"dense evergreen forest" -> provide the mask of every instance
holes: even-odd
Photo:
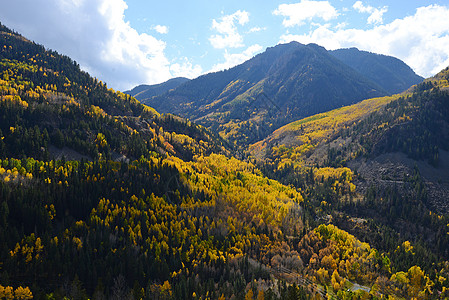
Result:
[[[373,105],[377,110],[352,127],[342,127],[347,136],[356,132],[361,138],[351,147],[327,151],[326,159],[309,164],[308,160],[326,134],[326,118],[318,116],[308,120],[322,121],[319,133],[300,149],[283,145],[263,149],[264,157],[239,154],[217,134],[178,116],[159,113],[130,96],[110,89],[102,82],[81,71],[78,64],[69,58],[31,42],[0,24],[0,299],[319,299],[323,298],[350,299],[435,299],[449,297],[449,216],[432,211],[427,202],[427,192],[418,169],[406,178],[408,194],[393,186],[389,189],[372,186],[361,192],[357,186],[364,178],[346,166],[349,157],[364,157],[390,151],[403,151],[411,157],[438,164],[437,149],[448,149],[435,129],[447,119],[447,93],[443,89],[445,77],[419,85],[409,96],[387,98]],[[372,132],[374,122],[394,124],[400,117],[402,126],[383,126]],[[296,125],[306,132],[307,121]],[[390,142],[398,134],[405,138]],[[440,119],[432,116],[440,111]],[[429,107],[424,113],[419,107]]]

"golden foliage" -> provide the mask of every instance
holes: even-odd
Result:
[[[266,139],[250,146],[250,152],[256,157],[261,157],[261,153],[267,152],[274,157],[278,165],[290,163],[300,166],[304,165],[302,161],[304,156],[317,147],[320,143],[328,141],[341,130],[361,120],[365,117],[383,107],[392,101],[399,99],[400,95],[369,99],[353,105],[344,107],[296,121],[286,125],[276,130]],[[278,143],[285,144],[283,140],[288,140],[288,145],[274,146]]]
[[[3,287],[5,286],[0,285],[0,299],[13,300],[13,299],[22,300],[28,300],[33,299],[33,295],[29,288],[30,287],[23,287],[21,286],[17,287],[14,291],[13,287],[9,286]]]

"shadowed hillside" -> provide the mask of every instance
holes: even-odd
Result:
[[[270,48],[246,62],[231,69],[205,75],[190,81],[164,95],[144,100],[144,102],[162,112],[171,112],[193,120],[219,133],[224,138],[241,145],[259,140],[281,126],[294,120],[314,114],[357,102],[363,99],[388,94],[383,88],[332,56],[323,48],[313,44],[306,45],[294,42]]]
[[[401,93],[410,87],[423,81],[422,77],[417,75],[410,67],[400,60],[391,56],[381,55],[364,51],[361,51],[356,48],[351,48],[347,49],[340,49],[328,52],[332,55],[378,84],[391,94]]]

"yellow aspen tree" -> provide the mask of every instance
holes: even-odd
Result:
[[[335,292],[342,288],[343,284],[344,284],[344,280],[342,280],[337,270],[334,270],[333,275],[332,273],[331,280],[332,286]]]
[[[13,288],[9,286],[3,287],[1,284],[0,286],[0,299],[12,300],[14,299]]]
[[[253,300],[253,292],[251,288],[250,288],[245,296],[245,300]]]
[[[32,293],[28,287],[22,288],[24,287],[20,286],[15,290],[14,295],[15,293],[15,298],[19,300],[26,300],[33,299],[33,297]]]
[[[264,292],[262,289],[258,291],[257,300],[262,300],[266,299],[264,297]]]

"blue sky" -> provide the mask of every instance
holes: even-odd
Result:
[[[245,0],[235,1],[198,0],[188,1],[170,0],[164,1],[142,0],[20,0],[4,1],[0,14],[0,22],[22,34],[32,40],[73,58],[86,70],[115,89],[125,90],[142,83],[155,84],[177,76],[193,78],[206,73],[232,67],[277,44],[294,40],[305,44],[313,42],[330,49],[353,47],[372,52],[395,56],[406,62],[419,74],[426,77],[431,76],[449,65],[449,5],[446,1],[384,0],[337,0],[321,1],[305,0],[287,1]]]

